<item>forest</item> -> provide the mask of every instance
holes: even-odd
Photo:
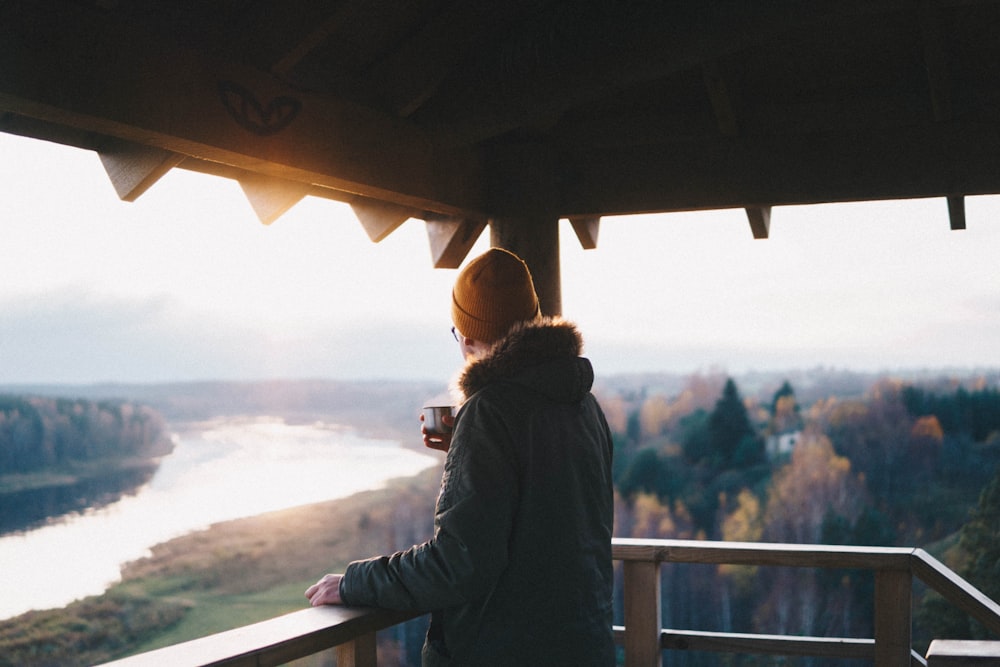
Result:
[[[171,446],[166,425],[162,416],[152,408],[123,401],[104,400],[100,401],[32,396],[0,395],[0,481],[6,476],[64,469],[75,464],[128,457],[150,457],[169,453]]]
[[[1000,387],[996,375],[908,379],[838,375],[739,376],[706,372],[688,376],[611,378],[594,387],[615,436],[616,536],[923,547],[996,601],[1000,599]],[[227,523],[153,547],[152,557],[124,566],[122,582],[105,593],[58,610],[37,611],[0,623],[0,664],[91,664],[269,618],[304,607],[303,589],[320,573],[344,567],[349,560],[408,547],[429,537],[439,468],[390,487],[345,499]],[[692,630],[871,637],[873,580],[866,572],[664,564],[662,626]],[[352,394],[349,385],[312,383],[282,388],[283,413],[313,418],[326,408],[341,411],[345,422],[413,429],[414,409],[429,387],[361,384],[357,393],[373,400],[335,401]],[[131,423],[141,408],[114,409],[93,395],[90,402],[5,399],[0,441],[5,443],[16,413],[56,452],[56,424],[68,425],[56,407],[89,415],[93,426]],[[220,403],[206,400],[217,391],[211,386],[160,388],[144,397],[159,412],[189,414],[189,401],[239,412],[279,395],[274,384],[225,386]],[[914,640],[920,651],[931,637],[986,638],[985,629],[942,600],[917,589]],[[380,665],[418,665],[425,618],[380,633]],[[775,664],[771,658],[665,651],[665,665],[687,667]],[[781,664],[821,667],[824,661],[790,658]],[[615,623],[622,623],[622,599],[617,599]],[[153,413],[147,426],[152,437],[158,423]],[[302,664],[326,664],[319,658]]]
[[[619,392],[601,397],[615,434],[616,536],[922,547],[953,567],[995,600],[1000,596],[1000,581],[995,570],[1000,554],[998,468],[1000,460],[1000,391],[982,381],[920,385],[882,378],[862,396],[820,398],[807,405],[799,403],[794,387],[786,380],[767,399],[744,398],[734,380],[723,375],[693,376],[675,395]],[[866,573],[667,564],[663,573],[663,626],[700,630],[831,636],[872,636],[872,578]],[[917,636],[979,637],[982,629],[946,609],[941,600],[928,596],[917,612]],[[691,655],[675,657],[676,665],[718,664],[714,657]],[[993,507],[976,510],[981,498]]]

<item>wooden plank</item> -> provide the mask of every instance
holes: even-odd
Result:
[[[948,640],[936,639],[931,642],[927,652],[927,667],[984,667],[988,665],[994,666],[1000,664],[1000,641],[964,640]]]
[[[45,12],[29,1],[17,0],[0,5],[0,110],[42,120],[288,180],[299,181],[449,215],[482,215],[482,181],[477,155],[458,146],[442,147],[435,135],[406,121],[344,102],[294,89],[272,74],[236,64],[211,60],[130,25],[114,25],[115,15],[89,12],[83,5],[67,5],[58,12]]]
[[[626,562],[624,566],[624,580],[625,662],[630,667],[659,667],[662,663],[662,652],[660,647],[661,611],[660,563]]]
[[[872,660],[874,653],[874,640],[854,638],[832,638],[752,634],[699,632],[691,631],[664,630],[662,637],[662,647],[666,649],[744,654],[758,654],[778,656],[812,656],[828,658]]]
[[[613,559],[627,561],[722,564],[859,569],[909,569],[913,548],[867,547],[769,543],[723,542],[688,540],[612,538]]]
[[[265,621],[107,663],[103,667],[159,667],[166,664],[172,667],[262,667],[280,664],[325,650],[415,617],[420,614],[365,608],[351,608],[340,606],[325,606],[305,609]]]
[[[458,268],[482,233],[488,223],[483,219],[456,219],[452,218],[438,219],[432,217],[426,220],[426,225],[434,268],[442,268],[453,269]]]
[[[875,616],[874,620],[875,642],[875,667],[910,667],[910,661],[912,624],[911,619],[912,577],[909,570],[880,570],[875,573]]]
[[[130,202],[134,201],[163,176],[184,159],[183,155],[161,149],[118,140],[108,140],[98,153],[101,161],[120,199]]]

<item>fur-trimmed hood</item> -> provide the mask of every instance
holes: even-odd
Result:
[[[593,371],[589,361],[581,356],[583,345],[582,336],[572,322],[556,317],[547,317],[518,324],[503,338],[498,341],[481,357],[468,361],[454,383],[454,390],[459,404],[494,381],[507,380],[526,385],[559,401],[578,401],[589,392],[593,382]]]

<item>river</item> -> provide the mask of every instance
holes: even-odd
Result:
[[[151,546],[217,522],[351,495],[358,491],[380,487],[391,478],[413,475],[438,462],[434,457],[401,447],[396,442],[363,438],[342,427],[323,423],[289,424],[278,418],[256,417],[219,420],[178,428],[172,453],[164,457],[152,478],[135,492],[100,508],[74,512],[35,529],[0,536],[0,620],[29,610],[61,607],[79,598],[100,593],[120,579],[120,565],[147,555]]]

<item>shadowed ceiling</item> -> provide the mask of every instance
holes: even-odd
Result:
[[[880,0],[831,2],[483,0],[10,0],[0,3],[0,130],[98,151],[121,198],[134,199],[171,168],[193,169],[239,180],[262,221],[271,222],[307,193],[349,202],[375,241],[410,216],[426,220],[441,234],[436,263],[456,264],[488,221],[498,218],[570,219],[584,244],[596,242],[596,222],[601,215],[736,207],[746,209],[754,236],[766,237],[771,207],[792,204],[918,197],[949,197],[953,227],[964,226],[962,196],[1000,192],[1000,2],[981,0]]]

